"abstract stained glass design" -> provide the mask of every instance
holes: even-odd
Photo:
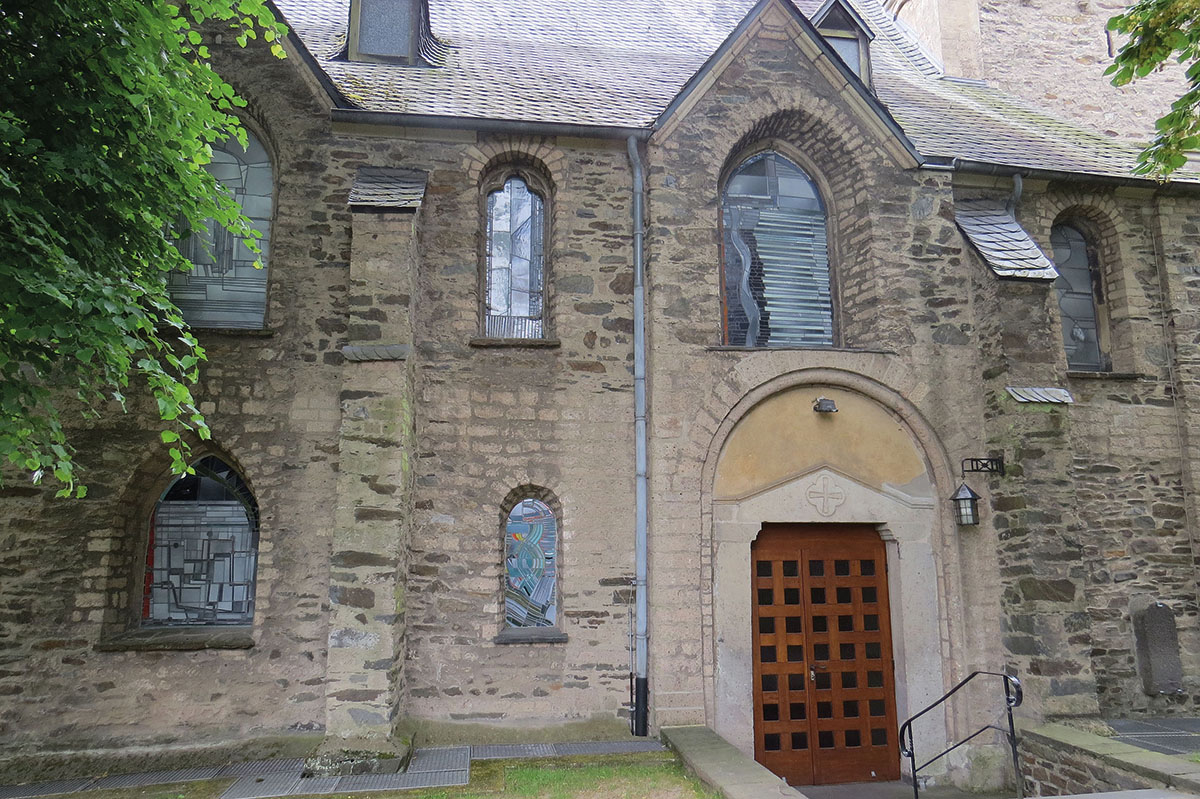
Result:
[[[216,457],[206,457],[194,465],[195,474],[177,478],[158,503],[151,520],[142,615],[144,625],[247,624],[253,617],[258,531],[258,512],[255,500],[236,471]]]
[[[502,188],[488,195],[488,237],[486,307],[486,336],[501,338],[542,338],[544,334],[544,270],[543,245],[544,205],[541,197],[531,191],[524,181],[515,176],[509,178]]]
[[[273,186],[271,166],[265,149],[253,135],[248,133],[248,147],[244,151],[235,139],[213,148],[213,159],[207,168],[238,203],[261,237],[258,241],[263,268],[255,268],[255,262],[260,255],[249,250],[244,241],[232,235],[212,219],[207,220],[205,227],[181,242],[180,247],[195,267],[189,272],[171,272],[168,278],[168,291],[187,322],[195,327],[260,329],[264,326],[267,282],[266,257],[269,249]]]
[[[813,182],[799,167],[777,153],[767,152],[749,158],[732,174],[723,197],[724,280],[726,343],[736,346],[831,346],[833,342],[832,300],[824,208]]]
[[[553,511],[546,504],[534,499],[527,499],[518,503],[509,514],[506,526],[506,622],[509,627],[551,627],[557,624],[557,591],[556,587],[557,525]]]
[[[1098,294],[1097,275],[1091,264],[1085,237],[1079,230],[1068,225],[1057,225],[1052,228],[1051,237],[1055,263],[1059,276],[1055,284],[1061,313],[1063,340],[1069,368],[1077,370],[1101,371],[1106,368],[1106,357],[1100,346],[1096,299]]]

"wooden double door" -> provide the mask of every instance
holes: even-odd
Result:
[[[885,547],[877,532],[870,525],[802,525],[766,524],[751,549],[754,644],[755,759],[793,785],[897,780],[900,773]]]

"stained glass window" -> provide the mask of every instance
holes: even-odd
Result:
[[[237,472],[217,457],[209,456],[194,464],[195,474],[183,476],[174,481],[158,502],[151,518],[142,611],[144,625],[248,624],[253,616],[258,536],[258,508],[253,496]]]
[[[1099,276],[1090,259],[1086,238],[1078,229],[1068,225],[1057,225],[1052,228],[1051,237],[1055,263],[1060,276],[1055,284],[1061,315],[1063,340],[1069,368],[1077,370],[1101,371],[1107,368],[1107,359],[1101,344],[1098,320],[1097,301],[1101,298]]]
[[[723,198],[725,341],[729,345],[753,347],[784,346],[829,346],[833,344],[832,297],[827,247],[825,210],[814,183],[798,166],[777,153],[767,152],[749,158],[730,177]]]
[[[558,535],[556,516],[547,505],[537,499],[526,499],[517,503],[509,513],[506,525],[506,623],[508,627],[554,627],[557,623],[557,571],[556,567]]]
[[[507,179],[501,188],[489,194],[487,202],[487,270],[485,332],[488,337],[507,338],[541,338],[545,336],[544,315],[544,264],[543,247],[544,205],[542,197],[530,190],[528,184],[516,175]]]
[[[195,327],[262,329],[265,318],[267,277],[266,264],[269,247],[272,210],[273,180],[269,159],[261,143],[248,132],[248,147],[244,150],[235,139],[213,148],[213,159],[207,168],[238,203],[261,237],[258,241],[261,255],[252,252],[241,239],[232,235],[212,219],[180,244],[181,249],[194,265],[190,272],[172,272],[168,279],[168,292],[189,324]],[[264,268],[255,268],[255,262],[260,256]]]

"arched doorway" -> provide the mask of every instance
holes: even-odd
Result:
[[[944,520],[937,483],[945,480],[945,462],[934,465],[903,415],[854,387],[822,381],[783,387],[750,404],[726,431],[711,475],[713,594],[710,637],[713,647],[713,727],[725,738],[799,785],[804,781],[804,765],[793,771],[794,761],[819,757],[824,761],[862,764],[858,772],[849,766],[811,772],[812,783],[894,779],[900,771],[895,739],[896,721],[934,701],[944,691],[944,661],[949,657],[945,577],[941,555]],[[786,691],[764,696],[762,646],[784,646],[774,656],[786,658],[788,646],[806,646],[804,666],[795,672],[809,677],[800,709]],[[759,604],[760,559],[793,573],[777,589],[792,589],[800,633],[787,633],[787,610]],[[849,589],[848,613],[816,613],[811,590],[820,588],[836,603],[838,588]],[[832,680],[867,680],[869,670],[878,696],[837,696]],[[886,632],[888,640],[879,639],[880,668],[862,668],[848,661],[865,657],[866,633]],[[927,750],[947,740],[944,718],[925,725],[917,745]],[[767,641],[758,625],[764,612],[784,619],[784,638]],[[816,688],[822,670],[810,660],[817,645],[831,647],[823,661],[831,681],[828,688]],[[834,572],[827,583],[799,573],[814,559]],[[879,556],[855,557],[837,547],[874,546]],[[818,396],[833,400],[838,413],[816,413],[813,406]],[[844,750],[874,747],[887,753],[883,760]],[[871,722],[870,699],[883,700],[883,715]],[[864,608],[862,588],[875,588],[875,607]],[[878,630],[863,630],[867,615],[882,615]],[[863,572],[863,560],[875,561],[881,580]],[[814,617],[822,617],[827,630],[813,632]],[[819,538],[826,554],[808,557]],[[809,722],[786,730],[779,722]],[[781,530],[793,540],[780,549]],[[766,757],[767,743],[781,747]],[[859,628],[839,632],[837,624]],[[793,767],[777,765],[790,757]]]

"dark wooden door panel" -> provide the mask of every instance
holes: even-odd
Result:
[[[899,760],[884,545],[873,528],[861,525],[766,525],[752,548],[756,760],[796,785],[899,779]]]

